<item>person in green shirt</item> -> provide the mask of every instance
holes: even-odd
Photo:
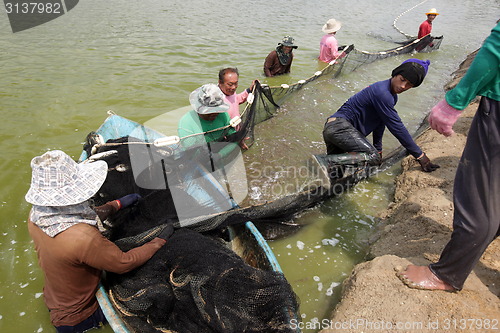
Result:
[[[227,112],[230,106],[224,102],[224,95],[220,89],[216,84],[205,84],[192,92],[189,97],[190,103],[193,108],[180,119],[178,126],[178,134],[181,140],[182,147],[186,148],[216,141],[221,141],[225,136],[235,133],[234,128],[230,126],[230,118]]]
[[[453,194],[454,210],[452,236],[442,252],[439,261],[426,266],[409,265],[405,270],[397,273],[403,282],[411,288],[431,290],[442,290],[453,291],[462,289],[465,281],[491,242],[500,235],[500,153],[500,19],[489,36],[484,42],[467,72],[455,88],[447,92],[444,99],[432,108],[429,120],[431,128],[446,136],[451,136],[454,132],[452,127],[462,112],[477,95],[482,97],[468,133],[465,147],[456,172]]]
[[[181,118],[178,124],[178,133],[182,148],[189,154],[191,159],[197,161],[203,165],[207,165],[209,169],[213,171],[226,165],[236,158],[240,153],[239,146],[243,149],[248,149],[243,139],[241,142],[234,142],[229,136],[237,132],[231,123],[228,111],[230,107],[224,100],[224,94],[216,84],[205,84],[192,92],[189,97],[190,103],[193,108]]]

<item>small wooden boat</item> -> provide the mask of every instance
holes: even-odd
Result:
[[[266,241],[252,222],[248,221],[241,224],[228,226],[230,238],[230,248],[248,264],[253,267],[263,270],[279,272],[283,273],[275,256]],[[133,133],[135,138],[141,140],[160,139],[163,135],[151,129],[132,121],[111,113],[105,121],[95,133],[102,137],[104,141],[121,138],[129,135]],[[107,281],[103,281],[100,286],[96,295],[100,305],[108,321],[114,332],[127,333],[139,332],[127,323],[126,315],[116,307],[109,290],[105,286]],[[296,309],[292,309],[284,308],[283,310],[288,318],[298,320]],[[85,149],[80,156],[80,161],[84,161],[91,157]],[[207,179],[212,182],[215,180],[207,175]],[[291,332],[299,332],[298,328],[297,330],[288,330]],[[217,188],[218,184],[214,183],[214,187]],[[143,133],[143,137],[140,137],[140,133]]]

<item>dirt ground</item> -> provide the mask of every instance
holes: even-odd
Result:
[[[402,160],[402,172],[396,179],[396,188],[393,202],[380,216],[381,220],[379,230],[373,238],[368,261],[357,265],[344,283],[342,300],[333,312],[331,320],[321,322],[321,333],[339,332],[500,332],[500,239],[496,239],[489,247],[460,292],[426,291],[411,289],[404,285],[395,274],[395,270],[411,263],[422,265],[437,261],[442,250],[450,238],[453,212],[452,192],[455,173],[464,146],[471,121],[477,109],[477,100],[467,108],[454,126],[456,134],[447,138],[430,129],[424,132],[416,141],[433,161],[442,167],[433,173],[424,173],[411,156]],[[455,73],[455,78],[446,88],[452,87],[463,74],[470,63],[469,57]]]

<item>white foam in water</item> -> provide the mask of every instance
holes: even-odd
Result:
[[[301,241],[297,241],[297,248],[300,248],[298,249],[303,250],[305,245],[305,243]]]
[[[334,238],[330,238],[332,239],[324,239],[322,240],[322,244],[326,246],[327,245],[333,246],[333,247],[337,245],[339,242],[339,240]]]
[[[333,281],[328,289],[327,288],[326,294],[327,296],[331,296],[333,293],[333,289],[338,286],[340,285],[340,283],[334,282]]]

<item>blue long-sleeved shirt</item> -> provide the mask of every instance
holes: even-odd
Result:
[[[382,151],[382,138],[386,127],[410,153],[413,156],[417,158],[422,154],[422,150],[414,141],[402,121],[394,107],[398,100],[398,95],[391,93],[391,79],[377,82],[358,92],[347,100],[332,117],[339,117],[344,118],[350,122],[353,126],[365,136],[370,135],[373,131],[373,145],[378,151]]]

